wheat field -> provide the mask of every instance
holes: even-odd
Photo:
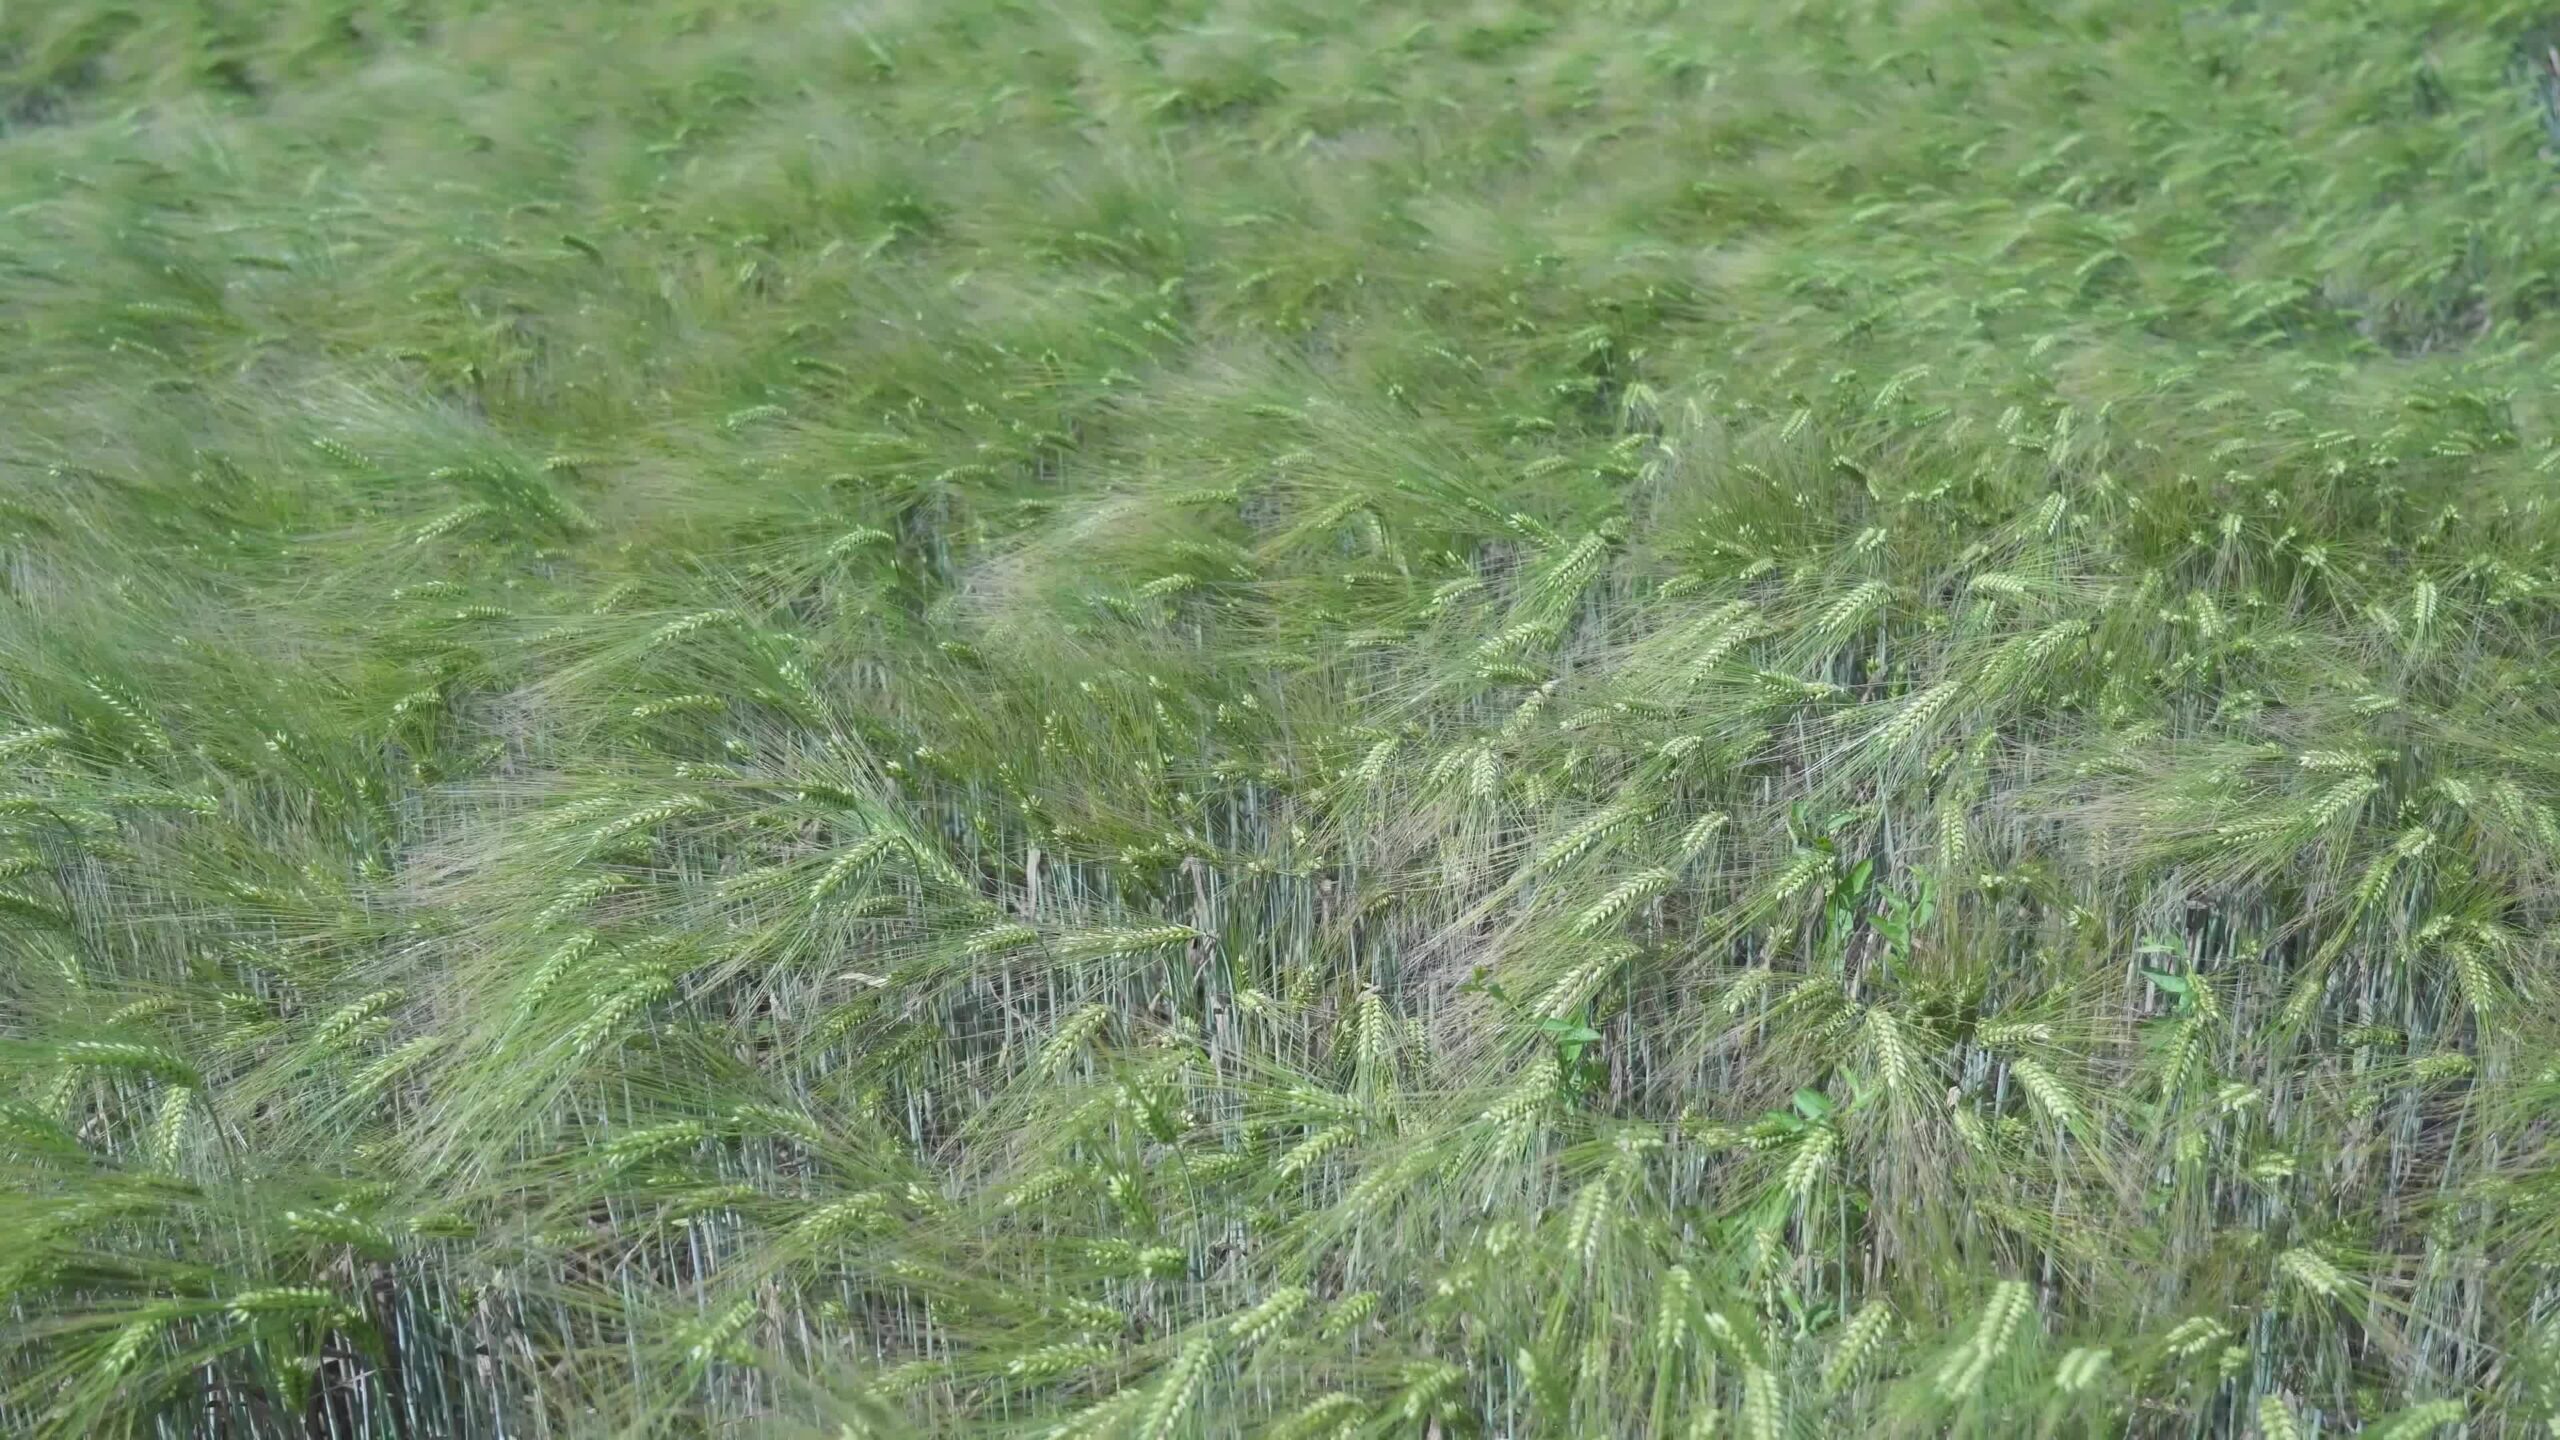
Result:
[[[0,4],[0,1433],[38,1440],[584,1440],[588,1437],[1258,1437],[2519,1436],[2560,1422],[2560,12],[2497,0],[221,0]]]

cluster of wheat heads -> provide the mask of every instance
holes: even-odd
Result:
[[[2560,1026],[2551,1011],[2560,893],[2560,438],[2547,16],[2487,0],[2223,5],[966,0],[929,4],[60,1],[0,12],[0,1429],[38,1437],[1137,1436],[2528,1435],[2560,1416]]]

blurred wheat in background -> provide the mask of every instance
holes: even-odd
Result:
[[[2515,1436],[2560,1428],[2560,162],[2560,15],[2495,0],[1476,1],[54,0],[0,17],[0,1433],[46,1440],[570,1440],[579,1437]]]

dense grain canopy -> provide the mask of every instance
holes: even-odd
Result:
[[[1199,1437],[2544,1434],[2560,1408],[2560,691],[2560,16],[2494,0],[1474,0],[547,0],[59,0],[0,11],[0,1433],[211,1440],[933,1435]]]

